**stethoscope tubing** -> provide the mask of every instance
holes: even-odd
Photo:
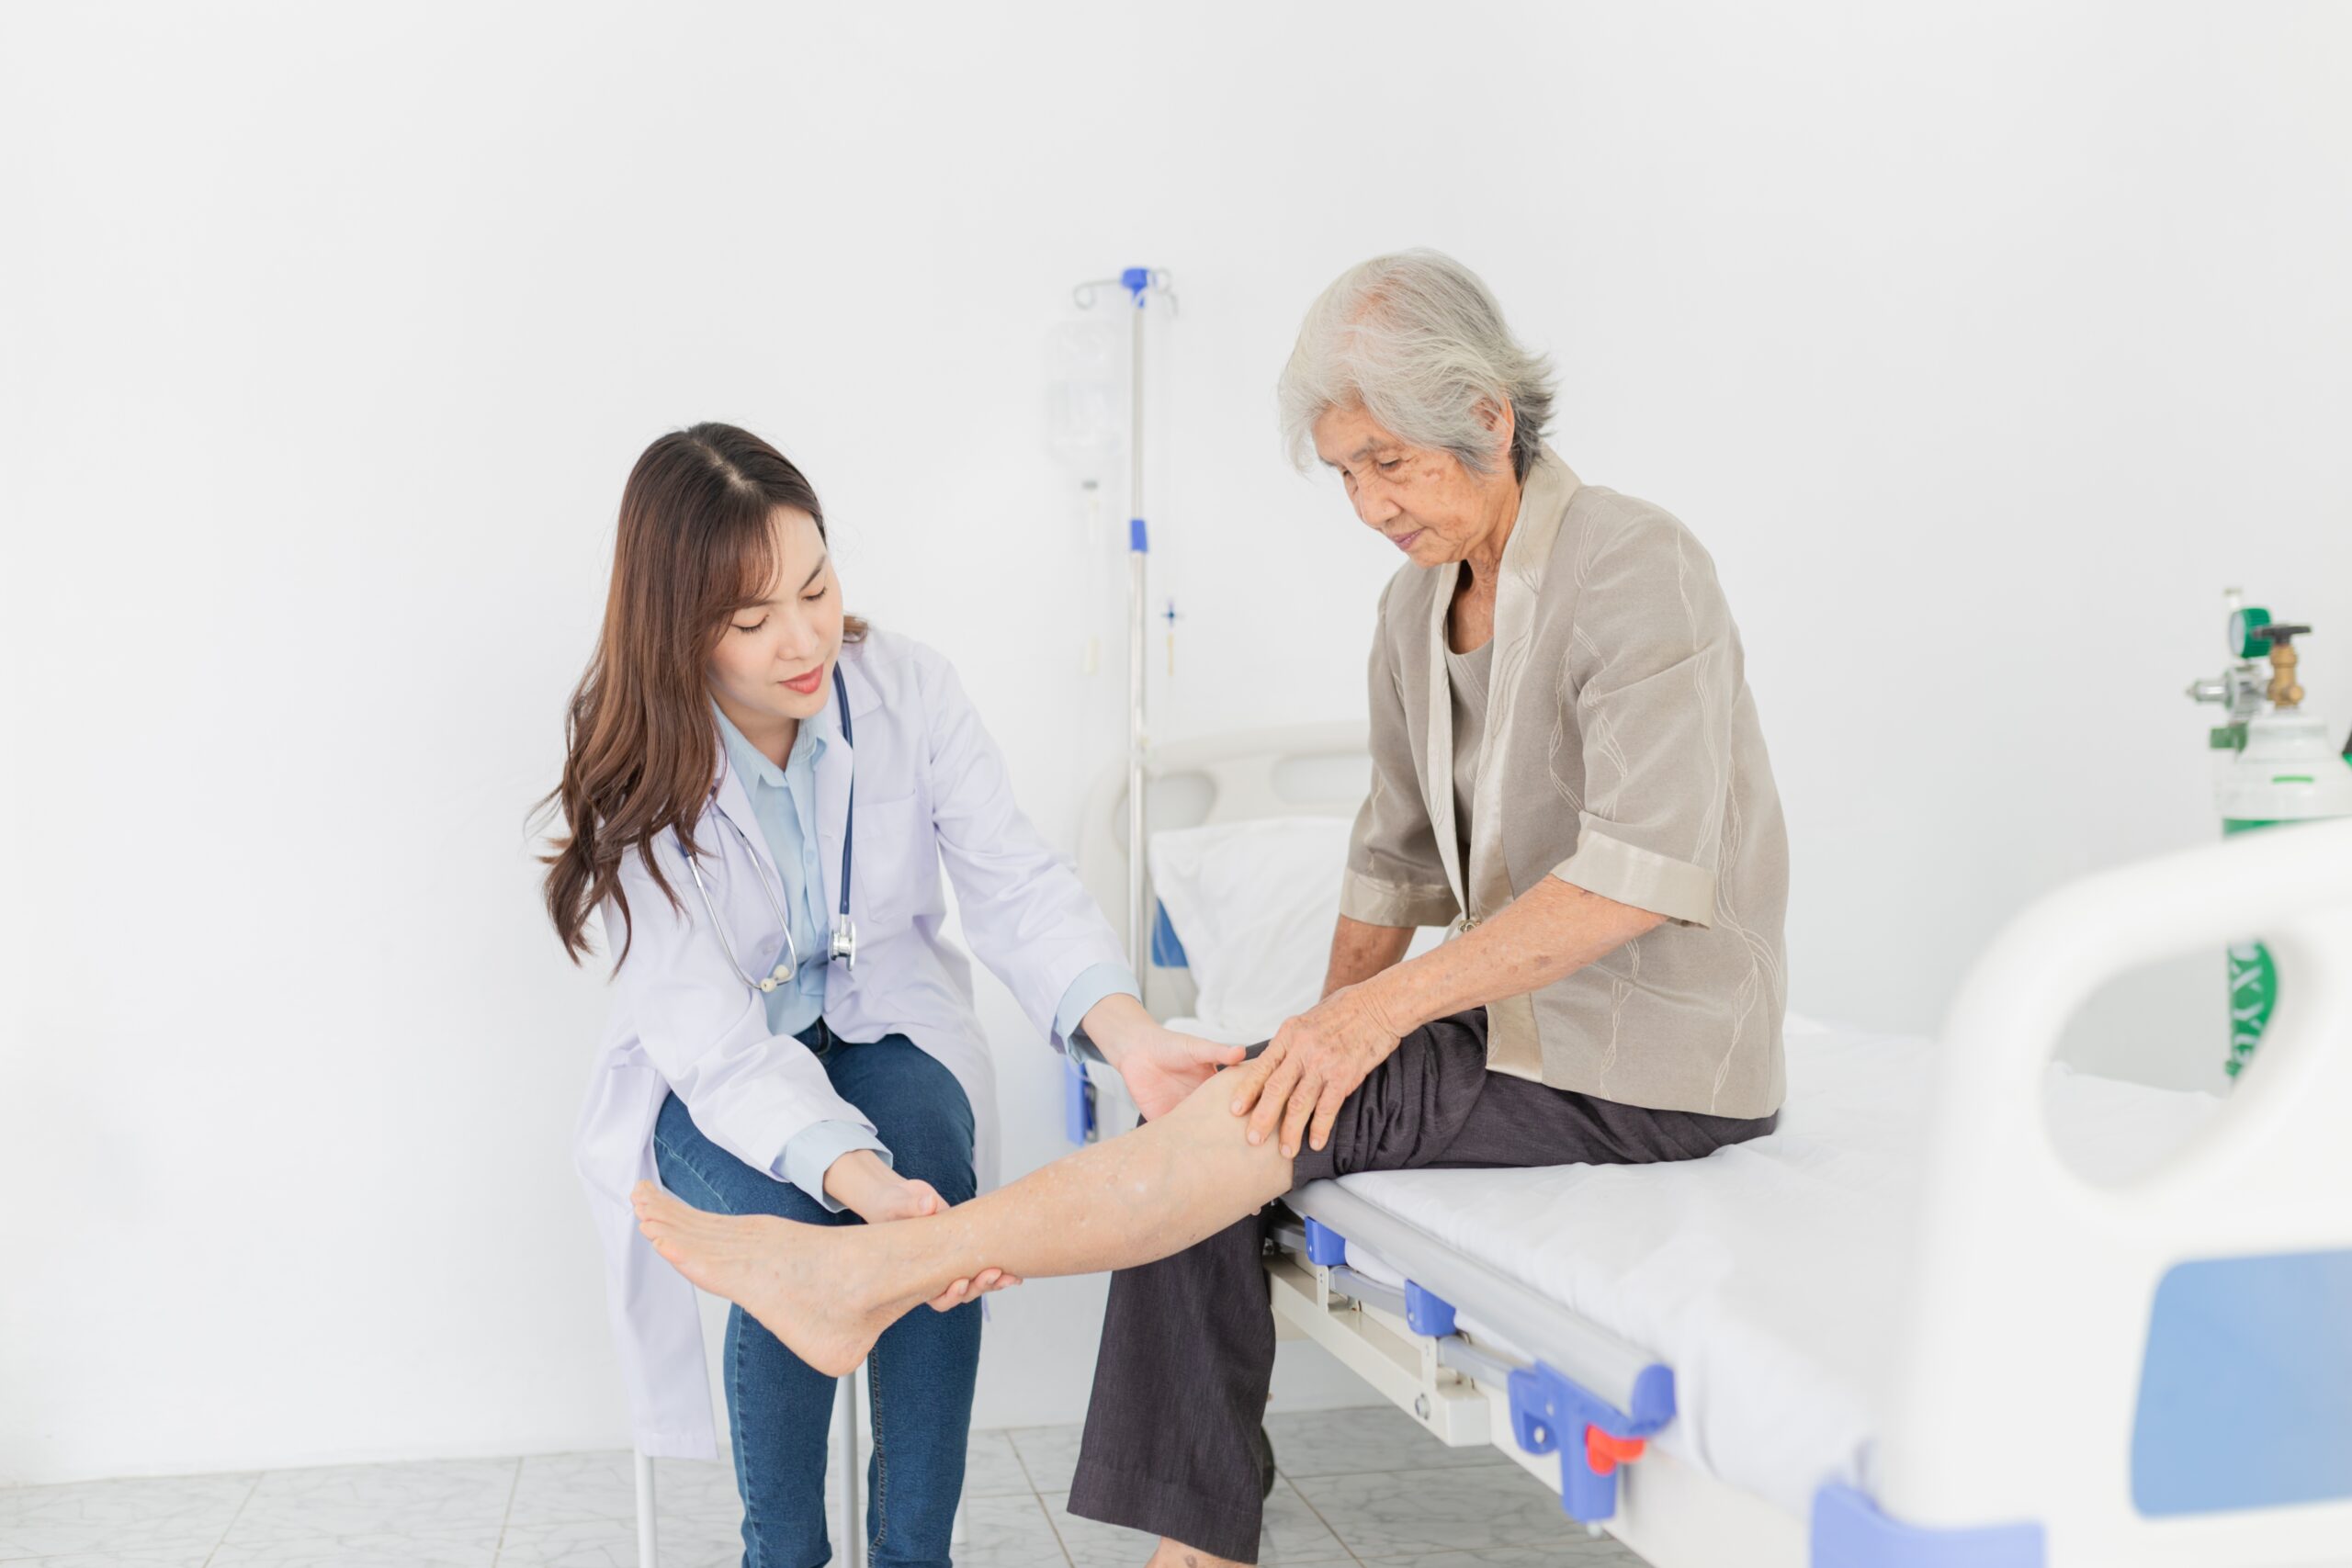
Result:
[[[748,987],[763,993],[772,992],[797,976],[800,962],[780,886],[772,886],[744,829],[730,818],[728,821],[752,863],[756,880],[777,919],[786,944],[786,963],[776,965],[766,977],[755,977],[741,964],[692,852],[684,856],[713,930],[729,963]],[[854,832],[854,761],[844,826],[838,919],[831,934],[830,958],[840,959],[854,971],[856,939],[850,913]],[[854,732],[842,671],[837,660],[831,674],[844,744],[854,750]]]

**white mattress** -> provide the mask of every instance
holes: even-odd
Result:
[[[1799,1514],[1826,1480],[1868,1484],[1867,1452],[1891,1360],[1891,1327],[1916,1200],[1931,1042],[1826,1028],[1792,1019],[1787,1035],[1789,1098],[1775,1134],[1679,1165],[1375,1173],[1342,1179],[1348,1190],[1644,1347],[1675,1370],[1679,1413],[1657,1441],[1674,1454]],[[2110,1180],[2156,1163],[2219,1106],[2209,1095],[2156,1089],[2052,1068],[2052,1135],[2079,1171]],[[1476,1303],[1455,1303],[1475,1333]],[[1351,1248],[1351,1264],[1383,1272]]]

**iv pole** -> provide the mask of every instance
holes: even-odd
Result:
[[[1149,615],[1146,577],[1149,548],[1144,494],[1145,307],[1148,295],[1164,299],[1172,316],[1177,306],[1167,272],[1156,269],[1130,266],[1118,277],[1080,284],[1072,293],[1079,309],[1091,309],[1097,289],[1117,286],[1129,291],[1134,303],[1130,336],[1129,714],[1127,886],[1126,911],[1130,966],[1140,983],[1146,972],[1151,922],[1146,906],[1145,771],[1148,739],[1144,668]]]

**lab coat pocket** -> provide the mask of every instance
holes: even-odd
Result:
[[[895,799],[855,801],[853,909],[862,927],[879,932],[901,928],[918,917],[943,912],[936,848],[927,803],[918,792]]]

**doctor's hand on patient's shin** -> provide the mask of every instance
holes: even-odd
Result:
[[[1401,1035],[1382,1017],[1362,985],[1338,989],[1313,1009],[1283,1023],[1263,1053],[1238,1078],[1232,1113],[1249,1116],[1249,1142],[1261,1145],[1279,1128],[1280,1146],[1284,1157],[1295,1157],[1303,1145],[1320,1151],[1328,1142],[1340,1105],[1396,1047]]]
[[[828,1194],[870,1224],[937,1215],[948,1206],[930,1184],[918,1179],[900,1177],[871,1149],[861,1149],[842,1156],[827,1169],[822,1182]],[[1023,1283],[1021,1279],[991,1267],[970,1278],[956,1280],[927,1304],[943,1313],[995,1291]]]

